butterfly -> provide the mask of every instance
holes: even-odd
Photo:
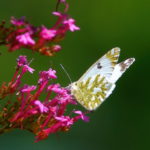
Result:
[[[70,85],[70,89],[71,93],[77,101],[79,103],[86,109],[90,111],[97,109],[102,103],[106,98],[108,98],[114,89],[116,85],[115,84],[116,82],[122,75],[132,64],[135,60],[135,58],[129,58],[126,60],[120,63],[118,63],[117,64],[120,53],[120,48],[116,47],[107,52],[104,56],[99,59],[88,69],[78,81],[74,82]]]

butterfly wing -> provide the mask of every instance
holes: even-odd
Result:
[[[73,83],[71,86],[71,92],[72,94],[79,103],[86,109],[92,111],[90,110],[95,110],[106,98],[109,92],[110,93],[111,93],[115,87],[115,84],[112,83],[107,81],[106,77],[105,77],[101,75],[98,74],[94,75],[85,80],[81,80]]]
[[[109,89],[107,92],[105,99],[108,97],[109,97],[109,96],[112,92],[115,86],[116,81],[120,78],[127,69],[132,65],[135,60],[135,58],[128,58],[128,59],[118,64],[116,64],[111,76],[109,76],[111,77],[107,79],[109,83],[112,83],[114,85],[113,88]]]
[[[122,75],[133,63],[135,60],[135,58],[128,58],[128,59],[116,65],[112,73],[112,74],[109,79],[109,82],[115,83]]]
[[[117,48],[114,48],[109,51],[102,57],[95,62],[84,74],[79,80],[80,81],[85,80],[92,76],[96,74],[102,75],[109,78],[111,76],[115,66],[118,61],[118,60],[120,53],[120,48],[116,47]]]
[[[120,49],[118,48],[114,48],[106,53],[106,54],[90,67],[87,71],[78,81],[73,83],[71,86],[71,92],[74,96],[77,101],[85,108],[88,110],[94,110],[111,94],[115,87],[115,83],[132,63],[133,63],[135,59],[134,58],[130,58],[118,64],[117,63],[120,51]]]

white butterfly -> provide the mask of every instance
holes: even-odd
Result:
[[[120,48],[114,48],[109,51],[89,68],[81,78],[77,81],[71,84],[70,87],[71,93],[80,104],[86,109],[92,111],[90,110],[95,110],[112,92],[114,90],[116,81],[119,79],[126,70],[126,69],[130,67],[130,66],[135,60],[134,58],[130,58],[118,64],[117,64],[120,52]]]

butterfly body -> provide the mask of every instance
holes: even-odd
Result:
[[[75,82],[70,85],[71,93],[80,104],[86,109],[92,111],[90,110],[94,110],[111,94],[115,87],[115,83],[121,76],[126,70],[135,60],[134,58],[130,58],[118,64],[117,64],[120,52],[120,49],[118,48],[113,48],[113,49],[109,51],[102,57],[89,68],[85,73],[79,80]]]

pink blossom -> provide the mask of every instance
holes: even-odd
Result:
[[[8,95],[10,100],[10,94],[12,95],[14,92],[16,101],[10,105],[7,103],[4,113],[2,116],[6,116],[6,124],[4,124],[5,127],[16,128],[26,129],[32,132],[37,135],[37,140],[41,140],[45,138],[50,134],[60,131],[68,131],[71,126],[79,119],[87,120],[82,112],[77,112],[75,117],[71,117],[72,112],[67,111],[67,106],[70,104],[76,104],[72,97],[69,90],[60,86],[59,84],[49,84],[51,80],[57,78],[56,71],[51,69],[51,68],[47,71],[41,71],[38,83],[36,91],[36,86],[32,85],[32,86],[27,85],[27,84],[21,87],[22,79],[25,73],[28,72],[33,73],[34,69],[30,67],[28,62],[25,56],[20,56],[17,61],[17,66],[16,71],[11,81],[7,87],[4,83],[0,92],[2,98]],[[5,42],[6,41],[10,51],[22,48],[27,48],[45,55],[49,56],[53,56],[57,52],[61,50],[61,47],[58,42],[60,42],[65,36],[68,30],[73,31],[80,29],[75,24],[75,19],[69,19],[68,14],[66,13],[68,9],[68,5],[65,0],[59,0],[59,2],[55,9],[58,10],[59,3],[64,3],[65,7],[63,13],[59,12],[53,12],[53,15],[57,16],[58,19],[52,28],[42,27],[35,27],[29,23],[23,18],[19,19],[12,18],[10,23],[14,24],[8,28],[4,28],[6,31],[4,38],[0,39]],[[39,100],[43,94],[46,94],[44,100],[42,101]]]
[[[58,12],[52,12],[52,14],[56,16],[61,17],[63,16],[62,13]]]
[[[34,45],[35,43],[35,42],[32,38],[30,34],[27,32],[23,34],[17,36],[16,39],[20,44],[27,45]]]
[[[26,56],[19,56],[17,60],[17,65],[18,67],[22,67],[23,65],[23,69],[22,70],[24,74],[27,70],[28,71],[31,73],[35,72],[34,71],[33,67],[32,69],[28,64],[27,66],[28,60],[27,62]]]
[[[60,2],[65,3],[67,1],[65,0],[60,0]]]
[[[58,84],[52,84],[48,85],[50,79],[54,79],[57,78],[56,73],[56,71],[51,69],[51,68],[47,71],[41,71],[40,74],[40,80],[39,78],[40,83],[38,86],[37,91],[34,85],[30,86],[26,84],[21,88],[20,86],[21,80],[24,74],[28,71],[32,73],[34,69],[30,68],[27,64],[28,64],[27,60],[25,56],[20,56],[17,61],[17,65],[22,66],[22,72],[17,72],[13,81],[15,82],[11,83],[11,88],[15,89],[15,93],[19,93],[16,95],[19,103],[14,103],[14,107],[11,107],[15,110],[13,113],[11,109],[9,115],[10,117],[9,122],[11,123],[11,127],[13,128],[18,127],[16,128],[29,129],[32,131],[34,130],[34,134],[36,134],[36,141],[38,141],[47,138],[49,134],[55,133],[61,131],[68,131],[73,124],[80,119],[81,119],[87,122],[89,119],[84,113],[78,110],[74,111],[69,112],[67,110],[67,106],[70,104],[76,104],[73,99],[71,93],[70,95],[70,91],[65,88],[62,87]],[[40,95],[45,93],[46,91],[46,97],[43,102],[39,100]],[[55,91],[54,97],[50,99],[51,93]],[[72,113],[73,112],[77,115],[73,117],[71,117]],[[33,93],[29,93],[34,90],[36,90],[35,92]],[[47,89],[47,91],[44,90]]]
[[[35,70],[29,66],[28,65],[24,65],[23,70],[23,72],[30,71],[28,72],[33,73]]]
[[[19,49],[24,48],[30,49],[30,50],[41,53],[43,55],[50,56],[54,56],[55,53],[61,50],[61,46],[59,44],[65,37],[67,32],[70,31],[72,32],[80,29],[75,24],[75,20],[69,17],[69,14],[67,13],[69,6],[69,4],[65,1],[67,0],[58,0],[56,7],[56,12],[51,13],[58,17],[58,18],[52,27],[40,26],[36,27],[27,21],[26,22],[25,17],[23,17],[19,19],[12,17],[10,21],[12,25],[8,26],[6,26],[5,22],[0,23],[0,30],[3,35],[4,36],[0,36],[0,43],[1,45],[5,45],[10,49],[8,50],[12,52]],[[64,5],[63,7],[63,11],[57,11],[60,5]]]
[[[80,115],[81,119],[85,121],[85,122],[89,122],[89,118],[90,117],[86,116],[85,115],[82,111],[76,110],[77,111],[72,111],[75,113]]]
[[[62,23],[62,21],[66,20],[68,16],[67,14],[64,14],[60,12],[53,12],[52,14],[58,17],[58,20],[57,25],[61,23]]]
[[[1,133],[2,133],[15,128],[19,128],[30,131],[36,135],[36,141],[42,140],[48,137],[48,135],[57,132],[68,131],[73,124],[80,119],[87,121],[90,119],[81,111],[79,110],[73,111],[70,107],[68,110],[68,105],[76,105],[77,103],[74,99],[69,88],[65,88],[58,84],[54,84],[53,79],[57,79],[56,71],[50,68],[46,71],[41,71],[39,74],[39,80],[35,85],[31,85],[25,84],[22,86],[23,82],[22,79],[27,72],[33,73],[34,69],[29,66],[30,63],[27,60],[26,56],[20,56],[17,60],[17,66],[14,74],[10,82],[2,85],[0,89],[0,98],[2,99],[6,97],[6,103],[0,112],[2,119],[0,119],[1,129]],[[48,27],[42,26],[36,27],[25,20],[25,18],[17,19],[13,17],[11,19],[11,25],[9,27],[5,27],[3,22],[0,25],[0,30],[2,34],[0,37],[1,45],[6,45],[9,49],[9,51],[13,51],[22,48],[26,48],[40,53],[47,56],[53,56],[57,52],[61,50],[61,46],[59,44],[65,37],[67,32],[69,31],[73,32],[80,29],[79,27],[75,25],[75,20],[69,17],[67,11],[69,6],[66,0],[59,0],[56,6],[56,10],[60,10],[59,8],[60,4],[63,4],[63,12],[53,12],[53,15],[57,16],[57,20],[52,27]]]
[[[56,91],[58,94],[55,98],[59,100],[58,103],[60,104],[64,104],[62,107],[62,109],[65,109],[65,105],[69,103],[76,105],[77,104],[73,99],[71,95],[72,94],[68,94],[70,93],[64,88],[60,88],[62,89],[57,89]]]
[[[54,74],[56,74],[56,71],[51,69],[51,68],[47,71],[49,78],[50,78],[54,79],[58,77]]]
[[[49,85],[47,89],[54,92],[59,94],[63,94],[64,92],[64,91],[61,87],[60,89],[60,85],[58,84],[51,84],[53,85]]]
[[[77,30],[81,30],[80,29],[79,27],[75,25],[75,20],[71,18],[69,19],[64,21],[63,24],[68,27],[66,28],[70,28],[68,29],[73,32]]]
[[[51,40],[52,38],[56,36],[56,30],[52,29],[48,29],[45,27],[43,27],[40,33],[40,35],[43,39],[47,40]]]
[[[34,103],[37,107],[38,106],[39,109],[41,113],[45,113],[48,112],[48,108],[46,106],[45,107],[43,103],[42,105],[42,102],[38,100],[35,100]]]
[[[55,76],[56,72],[56,71],[51,69],[51,68],[47,71],[41,71],[39,75],[40,75],[39,83],[40,83],[46,80],[53,79],[57,78],[56,74]]]
[[[50,106],[49,109],[50,110],[52,114],[56,115],[57,111],[58,111],[58,107],[56,106],[52,106],[54,107]]]
[[[16,17],[11,17],[11,18],[10,22],[14,25],[16,26],[20,26],[25,25],[25,17],[24,16],[19,19],[14,18]]]
[[[57,52],[61,50],[61,46],[59,45],[53,45],[51,49],[53,50],[51,51]]]
[[[36,89],[36,86],[32,85],[33,86],[25,85],[24,84],[23,89],[22,87],[20,91],[24,93],[29,92],[30,92]]]
[[[74,119],[72,119],[68,116],[63,116],[59,117],[55,117],[56,120],[63,122],[63,124],[61,125],[65,126],[69,126],[73,124],[74,123],[73,120]]]
[[[25,28],[26,31],[31,35],[35,34],[40,30],[39,27],[34,27],[33,25],[29,24],[27,24]]]
[[[27,60],[26,56],[19,56],[17,60],[17,65],[20,67],[26,64],[27,64]]]

